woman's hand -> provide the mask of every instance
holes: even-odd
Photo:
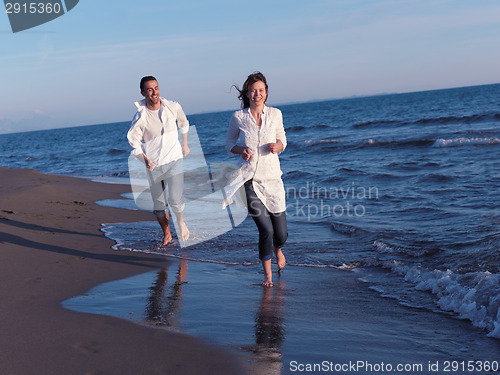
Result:
[[[248,161],[251,157],[252,156],[252,152],[249,147],[244,147],[236,145],[231,149],[231,151],[232,153],[241,155],[244,161]]]
[[[251,150],[247,147],[246,149],[245,147],[241,154],[244,161],[248,161],[251,158],[252,154]]]
[[[281,152],[284,150],[283,144],[282,144],[281,140],[277,140],[277,142],[275,143],[269,143],[268,146],[269,151],[274,154]]]

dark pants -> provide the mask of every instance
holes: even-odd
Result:
[[[244,184],[247,200],[248,210],[255,223],[257,226],[259,233],[259,257],[261,261],[266,261],[272,258],[273,250],[273,245],[277,248],[281,248],[287,240],[288,235],[286,221],[286,211],[279,213],[270,213],[255,193],[251,179]]]

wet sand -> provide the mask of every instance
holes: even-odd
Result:
[[[359,374],[482,374],[482,371],[452,371],[453,367],[469,361],[499,362],[500,340],[487,337],[485,331],[475,328],[468,321],[455,319],[448,314],[432,312],[427,309],[404,306],[394,299],[384,298],[361,281],[356,273],[332,268],[292,267],[287,266],[273,288],[263,288],[257,284],[263,275],[259,265],[239,266],[173,259],[167,267],[131,277],[100,285],[84,294],[63,302],[67,308],[90,313],[103,313],[163,329],[186,332],[240,352],[246,356],[251,375],[274,375],[300,373]],[[307,371],[308,366],[316,366],[316,371]],[[349,364],[359,365],[355,372]]]
[[[233,351],[209,344],[185,334],[156,329],[108,316],[78,313],[61,307],[62,301],[85,292],[99,284],[169,266],[169,261],[163,257],[134,253],[116,252],[111,249],[113,242],[105,237],[100,230],[100,223],[151,220],[150,213],[97,206],[94,201],[119,198],[118,194],[128,191],[126,186],[102,184],[76,178],[44,175],[32,170],[0,168],[0,298],[1,302],[0,319],[2,325],[0,337],[0,373],[4,375],[85,374],[243,374],[239,357]]]

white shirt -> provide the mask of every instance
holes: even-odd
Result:
[[[232,197],[246,181],[253,179],[253,187],[257,196],[271,213],[278,213],[286,210],[285,193],[284,187],[281,177],[282,173],[278,155],[270,152],[268,148],[269,143],[274,143],[280,139],[285,149],[287,145],[281,110],[265,106],[262,115],[262,124],[259,129],[249,107],[234,113],[230,121],[226,142],[226,149],[229,153],[235,145],[251,148],[252,156],[247,162],[240,156],[238,164],[239,168],[232,178],[230,183],[225,188],[226,197],[224,207],[232,202]]]
[[[182,135],[189,131],[189,123],[179,103],[160,98],[161,104],[158,111],[152,111],[147,108],[145,99],[134,103],[138,109],[132,121],[132,125],[127,135],[128,141],[132,148],[132,155],[138,156],[144,153],[148,159],[154,161],[159,165],[163,165],[182,158],[182,148],[179,141],[177,128]]]

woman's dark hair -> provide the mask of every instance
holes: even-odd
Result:
[[[157,81],[155,77],[151,76],[145,76],[144,78],[143,76],[140,82],[140,89],[142,93],[144,90],[144,86],[146,82],[154,80],[155,81]]]
[[[240,99],[242,109],[250,107],[250,101],[247,95],[250,87],[256,82],[261,81],[265,84],[266,92],[266,98],[264,102],[265,103],[267,102],[268,94],[268,85],[265,77],[262,73],[258,72],[254,72],[247,77],[246,81],[245,81],[241,90],[235,85],[234,86],[239,93],[238,99]]]

